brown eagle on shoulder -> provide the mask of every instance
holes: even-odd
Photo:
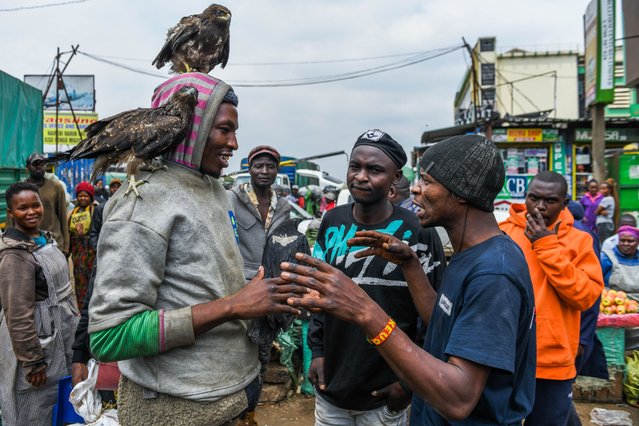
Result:
[[[191,126],[192,114],[197,103],[198,93],[194,87],[183,87],[169,98],[165,104],[157,108],[139,108],[123,112],[91,124],[85,129],[86,137],[76,146],[68,151],[57,154],[47,159],[48,164],[87,158],[95,158],[94,168],[91,178],[92,182],[97,175],[104,174],[110,166],[127,163],[127,173],[135,186],[140,185],[134,181],[134,175],[143,163],[163,154],[184,140]]]
[[[166,42],[152,64],[160,69],[168,62],[172,62],[171,69],[174,73],[196,72],[208,73],[220,63],[223,69],[228,61],[230,50],[230,33],[231,11],[225,7],[217,4],[212,4],[200,14],[183,17],[177,25],[168,30]]]

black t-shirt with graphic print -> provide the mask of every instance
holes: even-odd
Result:
[[[356,222],[352,214],[353,203],[329,210],[322,220],[313,254],[342,271],[353,280],[395,320],[398,326],[408,335],[416,338],[417,331],[418,313],[413,303],[401,268],[378,256],[355,259],[354,254],[366,247],[348,247],[347,242],[358,230],[373,230],[390,234],[407,243],[417,254],[435,290],[439,287],[445,262],[444,250],[435,229],[421,227],[414,213],[406,209],[395,206],[392,215],[384,222],[371,226],[365,226]],[[399,380],[374,347],[367,342],[365,334],[358,326],[344,322],[327,314],[314,314],[310,322],[308,342],[314,357],[325,356],[324,372],[326,387],[320,394],[332,404],[345,409],[358,410],[369,410],[385,405],[385,399],[371,396],[372,392]]]

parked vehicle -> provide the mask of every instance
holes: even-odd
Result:
[[[299,187],[310,185],[317,185],[323,190],[327,187],[341,188],[345,183],[341,180],[329,175],[325,171],[305,169],[296,170],[296,183]],[[303,179],[307,180],[304,185],[300,184]]]

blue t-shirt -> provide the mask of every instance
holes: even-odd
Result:
[[[415,395],[412,404],[411,425],[444,425],[448,424],[473,425],[504,425],[519,424],[533,408],[535,390],[536,348],[533,289],[524,255],[516,244],[507,236],[501,234],[453,256],[445,271],[425,340],[424,349],[438,359],[446,361],[453,355],[491,368],[485,387],[477,405],[467,419],[457,422],[448,422],[423,400]]]

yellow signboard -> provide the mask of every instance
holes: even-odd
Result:
[[[507,142],[543,142],[543,132],[541,128],[515,128],[507,130]]]
[[[98,113],[76,113],[77,122],[81,135],[78,132],[72,113],[63,112],[58,113],[57,128],[57,145],[58,151],[69,149],[79,143],[85,136],[84,131],[88,125],[98,121]],[[54,152],[56,149],[56,117],[55,112],[44,111],[43,134],[44,152]]]

